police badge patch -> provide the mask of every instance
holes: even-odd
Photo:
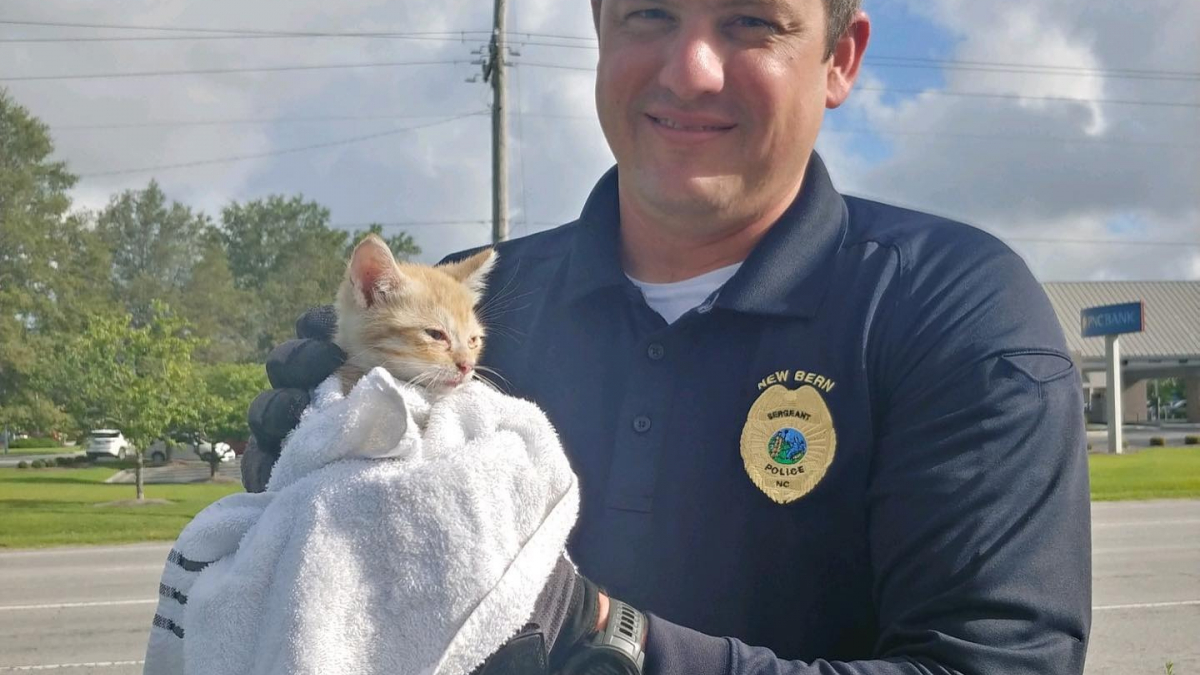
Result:
[[[823,478],[834,457],[836,446],[836,435],[831,414],[818,389],[807,385],[795,390],[776,384],[766,388],[751,407],[741,437],[741,451],[746,471],[752,482],[770,498],[780,504],[790,503],[809,493]]]

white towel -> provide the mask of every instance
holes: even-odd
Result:
[[[479,383],[467,384],[441,399],[427,400],[422,390],[398,382],[383,369],[375,369],[344,398],[334,377],[322,385],[285,446],[264,494],[233,494],[204,509],[182,532],[165,567],[143,672],[149,675],[341,674],[350,673],[467,675],[526,623],[578,513],[578,486],[551,425],[535,404],[499,394]]]

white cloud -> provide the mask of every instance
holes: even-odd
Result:
[[[1043,278],[1200,278],[1200,249],[1035,244],[1014,238],[1145,238],[1200,242],[1196,109],[1091,103],[1067,104],[1029,99],[955,98],[929,93],[896,103],[874,91],[857,91],[842,115],[863,119],[889,143],[882,157],[851,134],[823,134],[819,145],[840,189],[971,221],[1008,238]],[[258,74],[10,83],[11,93],[53,126],[182,119],[291,119],[319,116],[449,116],[485,110],[491,97],[486,84],[463,82],[479,68],[467,63],[485,36],[474,34],[464,41],[377,39],[264,39],[0,46],[4,75],[20,75],[456,59],[459,64]],[[490,219],[490,146],[488,117],[472,117],[332,148],[154,173],[169,195],[216,216],[224,202],[299,192],[330,207],[336,224],[374,221],[477,221]],[[1134,7],[1111,0],[1081,7],[1066,0],[1014,0],[1000,6],[963,0],[905,0],[952,36],[956,60],[1047,64],[1092,69],[1170,69],[1195,72],[1200,55],[1190,33],[1200,21],[1197,3],[1148,0]],[[517,235],[572,218],[612,159],[595,118],[592,74],[525,66],[511,71],[510,206]],[[80,22],[323,31],[464,31],[490,28],[492,4],[452,0],[440,3],[349,0],[343,2],[134,0],[117,4],[8,0],[5,17]],[[435,118],[55,132],[59,154],[81,173],[180,163],[333,142],[435,121]],[[1200,101],[1200,85],[1193,81],[1065,77],[947,69],[944,88],[1009,95]],[[591,35],[589,3],[532,0],[510,6],[511,30],[571,36]],[[412,227],[429,260],[487,240],[487,224]],[[98,208],[117,190],[143,187],[152,175],[86,177],[74,192],[81,207]],[[518,44],[517,63],[595,64],[595,51]],[[130,35],[119,31],[9,27],[5,35]]]
[[[849,105],[887,140],[892,152],[885,160],[857,169],[846,181],[853,191],[971,222],[1010,240],[1042,279],[1194,278],[1199,247],[1095,246],[1039,243],[1029,239],[1141,239],[1200,243],[1200,163],[1197,159],[1195,109],[1085,102],[1079,104],[1040,100],[1036,97],[1155,101],[1197,101],[1197,82],[1169,83],[1143,78],[1131,79],[946,70],[944,86],[896,104],[886,104],[877,92],[857,92]],[[1077,3],[1019,0],[999,6],[955,0],[909,3],[951,33],[956,41],[953,59],[963,62],[1032,63],[1096,70],[1177,69],[1200,63],[1200,51],[1193,40],[1163,41],[1162,33],[1178,33],[1177,24],[1200,25],[1200,6],[1168,0],[1148,0],[1145,13],[1132,16],[1113,7],[1080,9]],[[939,90],[996,93],[1013,98],[973,98],[938,95]],[[876,85],[869,70],[867,85]]]

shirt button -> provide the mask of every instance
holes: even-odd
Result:
[[[653,343],[648,346],[647,353],[648,356],[651,360],[658,361],[663,359],[665,355],[665,349],[663,345],[658,343]]]
[[[649,416],[641,415],[634,418],[633,425],[634,430],[639,433],[645,433],[649,431],[652,425]]]

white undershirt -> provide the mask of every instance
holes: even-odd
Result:
[[[640,289],[648,305],[663,317],[668,324],[672,324],[688,311],[700,305],[734,275],[743,263],[738,263],[720,268],[686,280],[668,283],[652,283],[644,282],[627,275],[631,282]]]

